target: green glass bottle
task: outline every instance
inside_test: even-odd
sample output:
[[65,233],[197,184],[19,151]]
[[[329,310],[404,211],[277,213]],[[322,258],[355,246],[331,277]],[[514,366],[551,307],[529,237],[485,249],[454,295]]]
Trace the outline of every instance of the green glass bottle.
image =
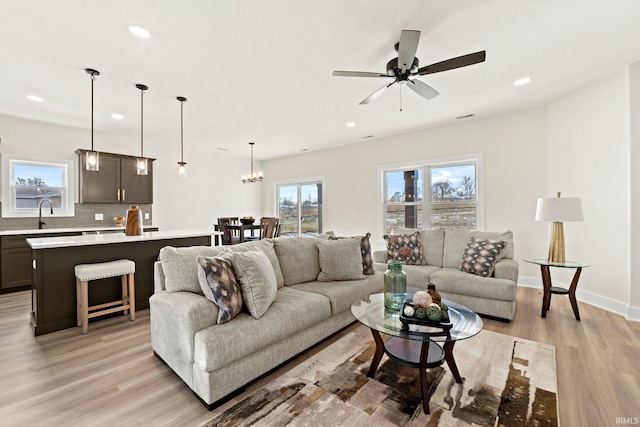
[[406,274],[402,269],[402,264],[398,261],[388,261],[388,268],[384,274],[384,303],[386,308],[397,311],[401,310],[406,299]]

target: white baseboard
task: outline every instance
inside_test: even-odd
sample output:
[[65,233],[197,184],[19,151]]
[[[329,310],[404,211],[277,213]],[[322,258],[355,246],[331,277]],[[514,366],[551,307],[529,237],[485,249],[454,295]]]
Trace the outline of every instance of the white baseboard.
[[[576,292],[576,300],[622,316],[627,320],[636,322],[640,322],[640,307],[633,307],[623,302],[606,297],[592,292],[581,290],[578,288]],[[518,286],[540,289],[542,289],[542,279],[538,278],[519,276],[518,281]],[[557,283],[558,286],[568,288],[569,284]]]

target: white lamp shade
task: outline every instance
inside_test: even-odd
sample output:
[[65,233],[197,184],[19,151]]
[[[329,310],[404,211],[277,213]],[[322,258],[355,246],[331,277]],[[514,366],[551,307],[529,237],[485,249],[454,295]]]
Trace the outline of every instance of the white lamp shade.
[[559,222],[570,222],[583,221],[583,214],[580,198],[571,198],[558,197],[554,198],[539,198],[537,202],[537,207],[535,221]]

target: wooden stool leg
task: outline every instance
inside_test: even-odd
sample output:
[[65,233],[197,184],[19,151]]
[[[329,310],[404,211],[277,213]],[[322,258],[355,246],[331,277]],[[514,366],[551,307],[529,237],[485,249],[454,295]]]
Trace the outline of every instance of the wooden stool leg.
[[[122,297],[122,304],[124,305],[129,305],[128,290],[127,275],[122,275],[121,277]],[[128,314],[128,310],[124,309],[123,312],[124,315]]]
[[81,290],[80,281],[77,277],[76,280],[76,288],[77,310],[77,326],[81,326],[82,324],[82,301]]
[[82,334],[86,334],[88,331],[88,281],[82,281],[81,284],[82,311]]
[[131,273],[128,275],[129,289],[129,293],[130,315],[130,320],[135,320],[135,292],[134,275],[135,274]]

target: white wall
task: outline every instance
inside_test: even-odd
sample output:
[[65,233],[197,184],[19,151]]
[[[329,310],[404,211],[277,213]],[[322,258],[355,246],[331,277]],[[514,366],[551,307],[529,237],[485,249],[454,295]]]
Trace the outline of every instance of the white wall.
[[[179,158],[179,127],[176,135],[149,138],[145,136],[145,155],[157,159],[154,163],[154,185],[153,224],[163,230],[184,229],[213,230],[213,224],[218,216],[261,215],[261,190],[259,184],[243,185],[239,178],[249,167],[249,160],[231,156],[212,147],[209,152],[206,148],[196,152],[191,151],[185,131],[185,160],[188,164],[188,179],[182,180],[177,177],[177,162]],[[0,152],[51,158],[75,160],[77,169],[77,156],[74,151],[79,148],[90,149],[90,130],[61,126],[0,115]],[[96,150],[128,155],[138,155],[140,144],[137,134],[130,137],[94,132],[94,146]]]
[[[264,212],[275,212],[274,180],[315,176],[325,176],[325,230],[332,230],[341,235],[352,235],[371,232],[374,248],[384,247],[378,219],[377,166],[382,165],[482,152],[484,159],[485,209],[485,230],[513,230],[516,259],[546,255],[548,240],[546,224],[535,223],[534,218],[537,198],[546,195],[546,108],[537,108],[485,119],[477,119],[439,128],[354,144],[338,148],[302,154],[263,162],[265,177],[262,208]],[[520,262],[520,275],[539,277],[539,271],[535,266]]]
[[[565,223],[565,235],[567,259],[588,263],[590,267],[583,270],[578,288],[583,298],[616,311],[625,311],[629,301],[630,275],[630,197],[628,83],[626,70],[622,70],[549,105],[547,162],[548,166],[547,183],[547,193],[550,198],[559,190],[566,197],[581,197],[585,222],[575,223]],[[566,283],[571,282],[567,272],[557,271],[557,276]]]
[[633,119],[630,122],[630,162],[631,184],[630,194],[631,204],[630,218],[631,224],[631,231],[630,236],[631,242],[630,263],[631,267],[630,282],[630,304],[629,317],[640,319],[640,119],[640,75],[640,61],[629,66],[630,110],[629,117]]

